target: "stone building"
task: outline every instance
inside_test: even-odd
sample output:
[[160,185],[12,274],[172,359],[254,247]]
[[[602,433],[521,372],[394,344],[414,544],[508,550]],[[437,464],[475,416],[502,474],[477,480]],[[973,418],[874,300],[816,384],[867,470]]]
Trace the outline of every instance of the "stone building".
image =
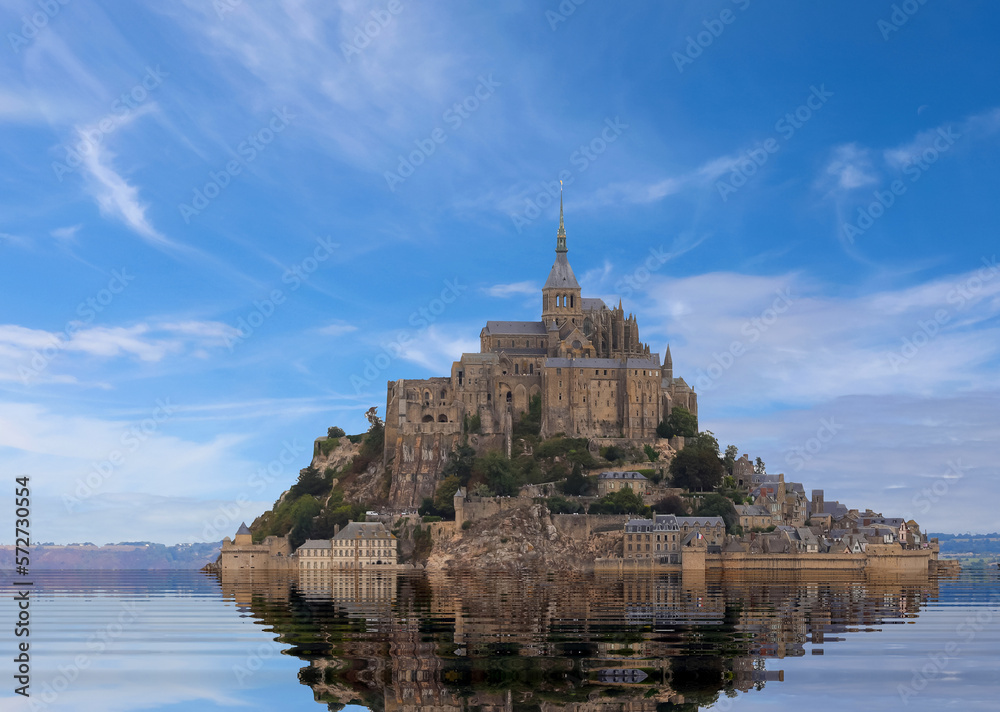
[[374,570],[393,568],[398,564],[397,538],[380,522],[351,522],[342,529],[336,526],[334,538],[327,540],[308,540],[296,552],[299,558],[300,571],[315,570]]
[[419,497],[433,495],[432,481],[456,443],[468,418],[479,424],[479,440],[499,449],[509,446],[513,426],[528,409],[531,398],[541,398],[541,436],[546,437],[561,433],[575,437],[654,440],[657,425],[679,404],[697,415],[697,395],[682,378],[674,378],[669,346],[661,363],[660,356],[641,340],[636,316],[625,313],[621,303],[610,307],[601,299],[584,297],[567,256],[568,250],[561,204],[555,261],[541,291],[541,318],[536,321],[488,321],[480,333],[480,352],[462,354],[448,376],[390,381],[387,388],[385,435],[385,462],[393,461],[393,502],[420,501]]
[[650,482],[645,476],[638,472],[632,471],[620,472],[616,471],[612,472],[601,472],[598,476],[598,495],[603,496],[627,488],[631,489],[640,496],[646,494],[649,490]]
[[721,517],[680,517],[670,514],[656,516],[652,519],[631,519],[625,525],[625,532],[623,546],[623,559],[657,558],[663,564],[681,564],[682,548],[695,537],[707,546],[721,546],[725,541],[725,523]]
[[268,536],[261,544],[253,544],[251,531],[245,523],[241,523],[234,540],[227,537],[223,540],[221,551],[221,568],[223,572],[255,569],[266,570],[281,570],[289,568],[294,560],[290,558],[291,550],[287,537]]

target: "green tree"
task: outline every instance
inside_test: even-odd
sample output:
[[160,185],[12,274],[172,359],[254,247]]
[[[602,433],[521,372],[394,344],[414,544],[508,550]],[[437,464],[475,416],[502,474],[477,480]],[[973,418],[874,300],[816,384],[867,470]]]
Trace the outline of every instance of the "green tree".
[[332,426],[328,428],[328,437],[333,438],[338,438],[346,436],[346,432],[341,428],[336,426]]
[[567,500],[565,497],[554,496],[549,498],[545,501],[547,507],[552,514],[572,514],[581,512],[584,508],[579,502]]
[[577,496],[581,496],[590,490],[590,481],[582,472],[582,465],[575,464],[571,473],[566,479],[561,488],[566,495]]
[[513,431],[513,435],[517,437],[532,436],[538,436],[540,432],[542,412],[542,403],[540,394],[536,394],[530,398],[527,412],[522,412],[518,421],[514,426]]
[[521,474],[509,458],[498,451],[489,451],[482,458],[477,458],[474,470],[480,473],[487,486],[497,495],[504,496],[513,496],[517,494],[522,484]]
[[433,502],[436,511],[435,513],[445,519],[453,520],[455,516],[454,501],[454,495],[461,485],[459,478],[455,476],[451,476],[443,479],[438,485]]
[[647,514],[652,510],[643,503],[642,497],[629,488],[623,489],[606,495],[591,504],[588,510],[588,514]]
[[674,406],[667,418],[658,425],[657,430],[658,437],[667,438],[675,436],[688,437],[694,436],[697,432],[697,417],[686,408],[682,406]]
[[462,486],[466,486],[472,473],[475,457],[475,451],[471,446],[465,445],[461,445],[452,451],[442,470],[443,477],[457,477]]
[[719,516],[723,518],[728,533],[734,533],[733,530],[739,523],[739,519],[733,503],[731,500],[719,494],[713,493],[703,498],[701,505],[695,513],[695,516]]
[[737,446],[733,445],[730,445],[726,447],[723,459],[726,469],[729,474],[732,474],[735,466],[735,462],[738,457],[739,452]]
[[325,493],[329,489],[329,484],[323,474],[316,468],[311,465],[301,470],[296,484],[291,487],[288,495],[290,499],[297,499],[304,495],[317,495]]
[[761,457],[758,456],[755,461],[754,468],[754,472],[758,474],[766,474],[766,467],[764,462]]
[[654,449],[651,445],[645,444],[643,447],[645,453],[647,457],[650,462],[655,462],[659,457],[659,452]]
[[679,516],[687,516],[687,509],[681,497],[674,495],[668,495],[651,506],[653,511],[660,514],[673,514]]
[[702,491],[714,489],[721,481],[725,469],[717,453],[706,447],[694,447],[686,446],[677,453],[670,465],[670,471],[674,486],[681,487],[690,491]]
[[313,518],[320,514],[321,506],[312,495],[305,495],[296,501],[289,512],[291,523],[291,527],[288,534],[290,543],[293,550],[297,548],[307,539],[312,530]]

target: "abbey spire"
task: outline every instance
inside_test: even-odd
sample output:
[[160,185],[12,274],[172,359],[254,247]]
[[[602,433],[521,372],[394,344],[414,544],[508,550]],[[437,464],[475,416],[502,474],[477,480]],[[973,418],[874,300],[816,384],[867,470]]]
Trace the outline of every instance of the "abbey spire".
[[543,287],[543,301],[542,318],[548,325],[555,321],[560,328],[567,320],[582,324],[582,313],[581,290],[568,260],[562,196],[560,192],[560,212],[559,227],[557,233],[556,258],[549,275]]
[[566,253],[568,250],[566,244],[566,236],[564,224],[563,203],[563,198],[562,183],[560,180],[560,207],[559,226],[557,234],[557,242],[556,253]]

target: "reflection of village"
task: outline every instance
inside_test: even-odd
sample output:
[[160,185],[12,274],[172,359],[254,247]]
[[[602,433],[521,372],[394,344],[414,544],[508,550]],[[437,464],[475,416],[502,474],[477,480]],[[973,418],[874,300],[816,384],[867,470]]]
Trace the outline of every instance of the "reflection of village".
[[378,710],[512,710],[516,708],[555,710],[656,710],[658,704],[669,703],[693,710],[716,700],[783,681],[784,671],[776,668],[773,659],[821,653],[845,633],[877,629],[885,622],[915,617],[927,600],[937,596],[936,579],[895,581],[849,580],[826,582],[688,578],[677,575],[608,577],[483,575],[430,575],[419,572],[319,572],[294,576],[260,572],[223,573],[223,595],[246,607],[263,626],[272,627],[280,643],[307,663],[298,677],[313,690],[316,701],[336,709],[353,702]]

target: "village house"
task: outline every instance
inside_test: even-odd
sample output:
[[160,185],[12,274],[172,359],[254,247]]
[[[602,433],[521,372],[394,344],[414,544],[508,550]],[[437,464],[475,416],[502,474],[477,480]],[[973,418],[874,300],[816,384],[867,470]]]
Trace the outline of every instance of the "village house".
[[642,496],[649,492],[650,482],[646,477],[640,473],[635,471],[615,472],[606,471],[599,474],[598,479],[598,495],[602,496],[616,492],[626,488],[632,489],[635,494]]

